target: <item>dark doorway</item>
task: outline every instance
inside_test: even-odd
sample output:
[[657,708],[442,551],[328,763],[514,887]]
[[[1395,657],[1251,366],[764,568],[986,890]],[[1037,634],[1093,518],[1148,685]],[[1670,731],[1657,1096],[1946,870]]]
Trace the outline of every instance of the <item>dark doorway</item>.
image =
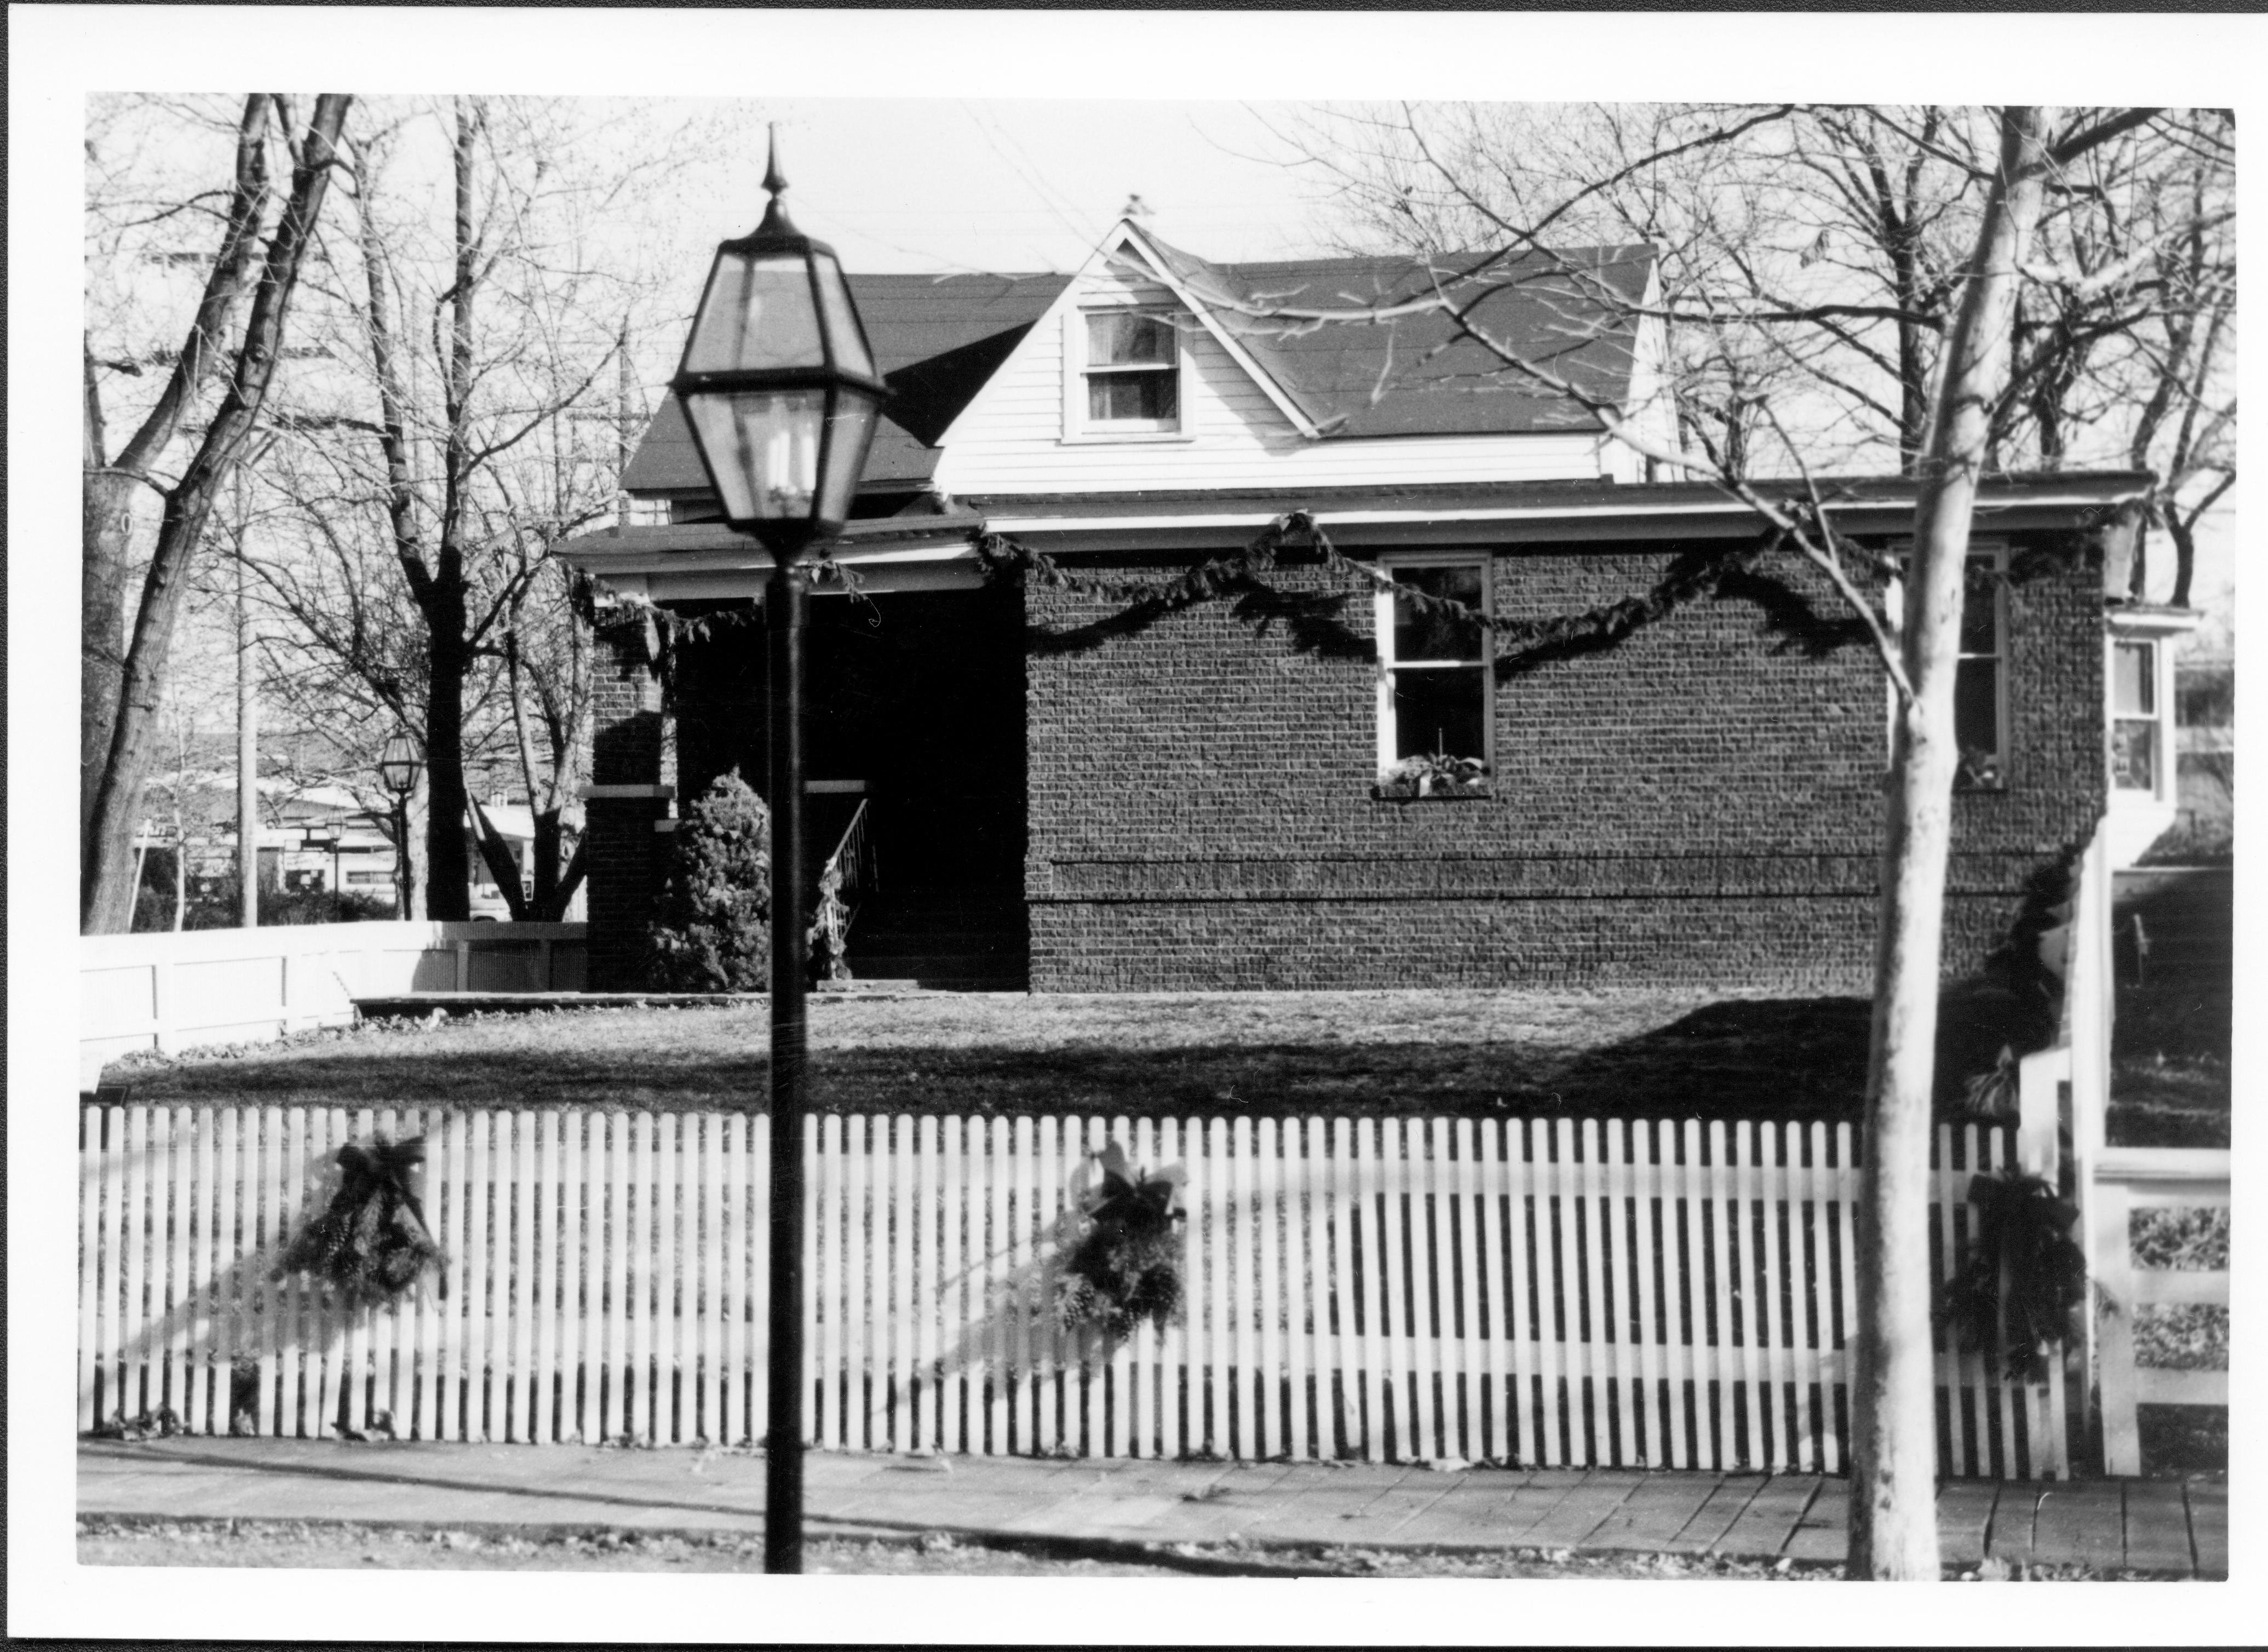
[[[1013,589],[989,589],[814,599],[807,654],[807,829],[815,857],[831,852],[863,799],[875,878],[862,897],[849,938],[849,963],[858,978],[919,979],[924,985],[1022,988],[1027,978],[1027,942],[1022,895],[1026,798],[1025,695],[1020,597]],[[674,680],[681,791],[688,799],[733,767],[762,793],[768,789],[765,641],[760,620],[724,621],[681,647]]]

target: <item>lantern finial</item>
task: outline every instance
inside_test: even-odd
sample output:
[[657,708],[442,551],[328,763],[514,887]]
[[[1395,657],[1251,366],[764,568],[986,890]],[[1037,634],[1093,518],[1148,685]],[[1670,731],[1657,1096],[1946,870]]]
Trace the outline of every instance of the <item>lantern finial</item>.
[[762,184],[771,196],[757,233],[794,233],[781,198],[788,186],[780,166],[777,122],[769,124],[767,171]]

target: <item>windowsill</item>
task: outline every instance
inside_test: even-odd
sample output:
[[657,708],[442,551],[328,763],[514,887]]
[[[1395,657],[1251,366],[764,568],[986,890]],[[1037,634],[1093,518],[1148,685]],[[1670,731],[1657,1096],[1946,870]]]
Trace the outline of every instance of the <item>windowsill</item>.
[[1059,438],[1060,445],[1110,445],[1130,444],[1170,445],[1192,443],[1195,439],[1192,433],[1182,431],[1084,431],[1075,434],[1068,434]]
[[1484,782],[1476,785],[1450,790],[1439,790],[1424,793],[1388,786],[1383,784],[1373,785],[1371,794],[1373,800],[1399,804],[1424,804],[1466,802],[1489,800],[1495,795],[1492,785]]

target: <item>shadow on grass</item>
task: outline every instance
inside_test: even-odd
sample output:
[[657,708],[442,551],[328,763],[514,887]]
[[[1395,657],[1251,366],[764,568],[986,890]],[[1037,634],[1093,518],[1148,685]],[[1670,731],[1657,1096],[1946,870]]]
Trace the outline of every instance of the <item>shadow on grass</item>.
[[[1864,999],[1729,999],[1690,1009],[1655,1026],[1602,1021],[1590,1041],[1582,1024],[1539,1036],[1144,1044],[1138,1035],[1026,1048],[1006,1039],[814,1050],[811,1058],[813,1103],[820,1109],[986,1115],[1063,1111],[1136,1117],[1196,1114],[1586,1115],[1857,1119],[1862,1105],[1871,1007]],[[298,1106],[597,1106],[662,1110],[762,1110],[770,1078],[762,1034],[740,1043],[678,1032],[657,1020],[651,1043],[610,1034],[601,1046],[579,1038],[571,1017],[534,1036],[526,1021],[499,1047],[482,1048],[477,1027],[417,1037],[387,1037],[172,1066],[134,1075],[137,1101]],[[1973,985],[1947,992],[1940,1021],[1940,1100],[1957,1100],[1966,1079],[1990,1069],[2002,1044],[2028,1047],[2014,999]]]

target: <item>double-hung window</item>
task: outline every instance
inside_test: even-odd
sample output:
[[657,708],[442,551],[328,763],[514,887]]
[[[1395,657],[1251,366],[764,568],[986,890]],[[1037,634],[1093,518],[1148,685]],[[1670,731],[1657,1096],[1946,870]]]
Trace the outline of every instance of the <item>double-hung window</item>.
[[2112,776],[2116,789],[2154,794],[2160,790],[2161,761],[2158,687],[2158,645],[2154,641],[2117,641],[2113,652]]
[[1079,316],[1079,338],[1083,348],[1078,401],[1081,429],[1094,435],[1171,433],[1181,430],[1181,370],[1179,327],[1171,313],[1123,308],[1086,312]]
[[1380,659],[1378,762],[1381,795],[1405,798],[1483,794],[1492,770],[1490,563],[1484,553],[1462,557],[1388,561],[1383,570],[1392,583],[1377,596],[1376,622]]
[[1958,784],[1966,789],[1996,789],[2004,785],[2007,768],[2008,731],[2006,589],[2000,548],[1973,549],[1969,558],[1955,691],[1955,740],[1959,753]]

